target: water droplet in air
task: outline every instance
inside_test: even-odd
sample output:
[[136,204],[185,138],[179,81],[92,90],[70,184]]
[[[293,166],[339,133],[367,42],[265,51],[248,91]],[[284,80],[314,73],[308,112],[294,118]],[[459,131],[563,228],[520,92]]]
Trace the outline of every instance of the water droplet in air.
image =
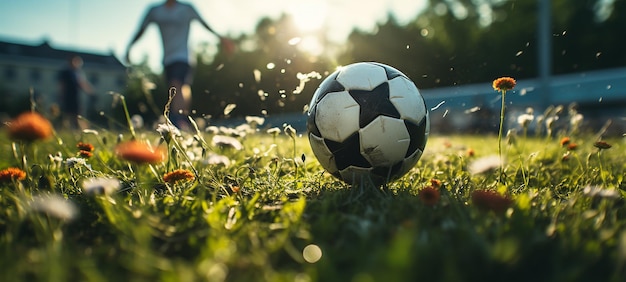
[[288,42],[288,44],[294,46],[292,45],[296,45],[301,42],[301,38],[299,37],[293,37],[295,38],[291,38]]
[[236,108],[236,104],[228,104],[224,109],[223,113],[225,114],[223,115],[228,115]]
[[312,244],[306,246],[303,250],[303,259],[309,263],[315,263],[321,259],[322,255],[322,251],[320,247],[316,245]]
[[254,69],[253,72],[254,78],[257,83],[259,83],[261,79],[261,71],[257,69]]

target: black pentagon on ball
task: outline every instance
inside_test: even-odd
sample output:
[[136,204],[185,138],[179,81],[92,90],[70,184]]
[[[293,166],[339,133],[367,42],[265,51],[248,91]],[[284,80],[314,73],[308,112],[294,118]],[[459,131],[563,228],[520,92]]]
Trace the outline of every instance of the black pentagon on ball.
[[306,123],[308,132],[309,132],[320,138],[322,137],[320,132],[315,121],[316,114],[317,108],[317,104],[315,104],[309,110]]
[[329,93],[345,91],[345,87],[339,82],[336,79],[340,72],[335,72],[323,81],[319,86],[315,94],[314,101],[311,103],[316,104],[324,97]]
[[360,137],[358,131],[350,136],[342,142],[336,142],[331,140],[323,139],[326,145],[330,152],[334,155],[335,159],[335,163],[338,170],[342,170],[350,166],[355,166],[359,167],[368,168],[372,166],[365,158],[360,152]]
[[410,142],[409,147],[405,156],[406,158],[413,154],[417,149],[424,151],[425,146],[427,141],[427,131],[426,133],[427,125],[427,120],[424,116],[418,125],[408,120],[404,120],[405,125],[407,128],[410,138]]
[[406,77],[404,74],[397,70],[386,65],[380,63],[372,62],[372,64],[379,66],[385,70],[387,77],[388,80],[392,80],[392,79],[400,76],[405,77]]
[[350,90],[348,91],[352,98],[360,105],[359,127],[363,128],[379,116],[387,116],[396,118],[400,118],[401,116],[397,109],[391,102],[389,92],[389,84],[385,81],[370,91],[366,90]]
[[395,175],[396,177],[398,172],[401,168],[402,166],[402,161],[400,161],[389,167],[386,166],[382,167],[374,167],[371,173],[383,179],[387,180],[392,179],[393,179]]

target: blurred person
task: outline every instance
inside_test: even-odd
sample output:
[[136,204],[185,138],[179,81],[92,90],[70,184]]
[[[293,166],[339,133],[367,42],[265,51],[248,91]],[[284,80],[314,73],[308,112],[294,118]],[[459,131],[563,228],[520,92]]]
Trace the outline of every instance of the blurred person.
[[188,44],[190,25],[193,20],[196,20],[205,28],[220,39],[220,43],[230,52],[233,47],[232,42],[216,33],[198,13],[192,5],[174,0],[168,0],[162,3],[151,6],[147,11],[136,33],[128,46],[125,58],[127,63],[130,63],[130,50],[134,43],[138,41],[142,36],[150,23],[155,23],[159,28],[161,36],[163,49],[163,70],[168,87],[172,87],[176,89],[176,94],[172,100],[170,107],[170,118],[175,125],[182,129],[187,129],[189,125],[187,117],[191,102],[191,59]]
[[79,128],[78,115],[81,114],[81,99],[80,94],[82,90],[89,95],[93,97],[93,87],[86,78],[82,70],[83,60],[80,56],[74,55],[69,58],[67,66],[59,72],[58,79],[60,91],[59,99],[61,106],[63,124],[71,128]]

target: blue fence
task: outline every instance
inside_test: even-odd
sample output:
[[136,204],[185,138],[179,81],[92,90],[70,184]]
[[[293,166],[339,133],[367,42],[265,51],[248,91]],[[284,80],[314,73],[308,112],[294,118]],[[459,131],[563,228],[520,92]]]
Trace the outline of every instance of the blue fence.
[[[529,107],[533,108],[537,117],[548,107],[561,105],[567,107],[575,102],[578,112],[585,116],[584,125],[592,130],[596,127],[600,127],[610,119],[612,131],[622,134],[626,127],[626,68],[618,68],[563,75],[553,76],[547,81],[546,87],[542,87],[540,79],[518,80],[514,90],[508,92],[506,98],[507,109],[506,123],[507,127],[514,127],[518,116],[523,113]],[[448,133],[459,132],[492,132],[498,126],[501,101],[501,95],[493,90],[490,82],[485,83],[428,89],[421,90],[427,105],[431,110],[431,131],[436,132]]]

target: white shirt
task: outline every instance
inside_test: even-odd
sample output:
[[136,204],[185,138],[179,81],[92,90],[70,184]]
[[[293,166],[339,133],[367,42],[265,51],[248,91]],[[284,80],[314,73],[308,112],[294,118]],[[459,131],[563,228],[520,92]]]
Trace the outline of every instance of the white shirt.
[[161,34],[163,49],[163,65],[167,65],[176,62],[190,62],[190,57],[188,45],[188,41],[191,21],[195,19],[200,20],[200,16],[191,4],[176,2],[173,6],[169,7],[164,4],[155,5],[150,8],[141,25],[141,29],[145,29],[149,24],[155,22],[158,26]]

